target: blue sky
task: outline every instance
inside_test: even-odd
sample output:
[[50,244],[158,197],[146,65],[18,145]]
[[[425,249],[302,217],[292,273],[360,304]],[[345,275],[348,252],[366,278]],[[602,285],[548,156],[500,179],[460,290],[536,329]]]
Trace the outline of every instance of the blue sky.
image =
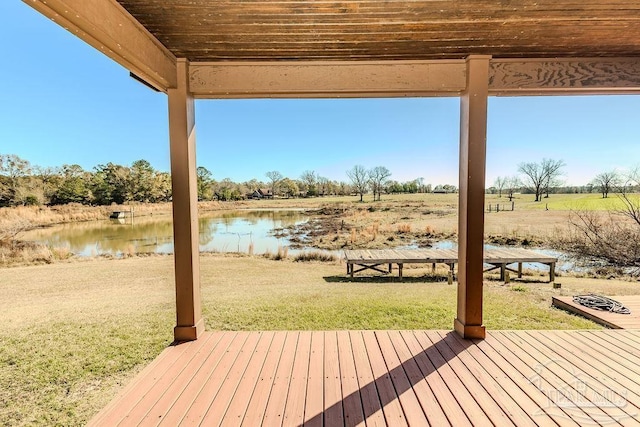
[[[106,162],[129,164],[143,157],[159,170],[169,170],[169,160],[166,95],[152,91],[130,78],[126,70],[19,1],[1,1],[0,6],[0,38],[3,42],[2,63],[0,67],[0,154],[18,154],[35,165],[54,166],[76,163],[87,169]],[[393,179],[404,181],[423,176],[428,184],[458,183],[458,164],[459,100],[455,98],[424,98],[420,99],[312,100],[250,100],[196,101],[198,164],[207,167],[218,180],[228,177],[234,180],[265,179],[265,171],[278,170],[286,176],[296,178],[305,170],[314,170],[330,179],[347,180],[345,172],[357,163],[369,167],[381,165],[391,169]],[[581,97],[490,98],[487,158],[487,184],[491,184],[496,177],[516,174],[519,162],[541,160],[544,156],[566,161],[565,180],[568,184],[584,184],[599,172],[616,168],[620,170],[640,164],[640,96]]]

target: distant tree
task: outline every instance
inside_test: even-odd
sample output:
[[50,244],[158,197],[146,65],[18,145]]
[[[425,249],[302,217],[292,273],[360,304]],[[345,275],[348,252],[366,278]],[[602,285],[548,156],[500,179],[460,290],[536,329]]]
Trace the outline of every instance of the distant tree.
[[513,201],[514,196],[514,192],[522,187],[522,184],[518,176],[513,176],[509,177],[505,177],[504,179],[505,181],[504,186],[505,184],[505,190],[510,201]]
[[337,190],[339,195],[343,196],[351,194],[351,185],[346,182],[342,181],[341,181],[337,184],[338,188]]
[[317,182],[318,194],[321,196],[326,196],[336,194],[338,190],[338,184],[331,180],[325,177],[319,176],[318,175]]
[[502,195],[502,192],[506,185],[506,182],[507,178],[498,176],[495,180],[494,182],[494,186],[498,193],[499,197],[503,196]]
[[404,186],[400,183],[399,182],[394,180],[390,180],[387,184],[386,190],[388,193],[395,194],[404,192]]
[[82,203],[87,203],[90,197],[90,193],[87,180],[87,175],[81,166],[76,164],[72,165],[63,165],[61,169],[61,179],[52,197],[51,202],[53,204]]
[[284,178],[280,183],[280,189],[286,198],[297,197],[299,192],[299,187],[295,181],[288,178]]
[[270,182],[271,192],[275,198],[276,194],[277,196],[278,190],[278,186],[281,181],[282,181],[283,177],[283,175],[278,171],[270,171],[265,173],[266,177],[268,178]]
[[216,185],[216,190],[215,194],[217,199],[223,201],[228,201],[239,200],[244,198],[242,192],[237,184],[233,182],[230,178],[225,178]]
[[31,204],[32,197],[31,178],[32,168],[30,162],[15,155],[0,155],[0,175],[2,178],[0,181],[0,206],[9,206]]
[[154,180],[151,195],[150,201],[154,203],[163,202],[167,202],[171,200],[172,192],[172,188],[171,175],[166,172],[157,172],[154,177]]
[[529,162],[520,164],[518,170],[524,177],[523,185],[535,194],[535,201],[540,201],[544,191],[548,194],[550,188],[555,184],[562,173],[562,169],[565,165],[564,161],[560,160],[547,159],[545,158],[539,163]]
[[90,185],[95,204],[106,205],[113,203],[120,204],[133,200],[130,168],[109,162],[105,165],[100,165],[96,166],[92,181]]
[[129,180],[130,186],[131,200],[141,202],[150,202],[152,198],[153,187],[156,171],[148,161],[144,160],[138,160],[134,162],[129,170],[130,174]]
[[558,187],[562,185],[562,181],[559,179],[562,174],[562,168],[566,165],[564,161],[560,160],[546,159],[542,159],[542,168],[544,172],[545,176],[544,189],[545,194],[545,198],[549,198],[550,189]]
[[196,168],[197,186],[197,193],[199,201],[207,201],[212,200],[214,195],[212,174],[206,167],[200,166]]
[[34,177],[38,182],[40,184],[45,204],[50,204],[54,194],[57,190],[61,182],[62,176],[61,168],[55,167],[45,167],[35,166],[33,170]]
[[347,175],[351,181],[353,188],[360,196],[360,201],[363,202],[363,195],[367,192],[369,185],[369,175],[366,169],[361,165],[356,165],[351,169],[346,172]]
[[597,175],[592,181],[593,185],[598,188],[603,198],[608,198],[608,193],[621,184],[621,180],[620,176],[617,171],[613,170],[611,171],[603,172]]
[[454,185],[448,184],[446,184],[442,186],[442,187],[446,193],[456,193],[458,192],[458,188]]
[[316,196],[318,192],[317,185],[318,177],[315,171],[307,170],[301,174],[300,179],[303,187],[306,191],[307,196]]
[[370,183],[373,193],[375,202],[376,198],[376,193],[378,202],[381,198],[381,193],[388,179],[391,175],[391,172],[386,167],[382,166],[378,166],[373,168],[368,172]]

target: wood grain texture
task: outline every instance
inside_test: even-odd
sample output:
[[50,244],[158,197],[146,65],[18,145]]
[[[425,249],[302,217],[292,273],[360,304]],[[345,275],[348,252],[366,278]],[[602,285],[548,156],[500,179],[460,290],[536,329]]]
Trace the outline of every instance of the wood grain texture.
[[176,56],[199,61],[242,60],[329,60],[422,59],[463,58],[471,54],[480,54],[506,58],[537,57],[640,56],[640,3],[633,0],[571,0],[511,1],[469,0],[464,2],[452,0],[399,0],[395,1],[363,0],[354,1],[262,0],[237,1],[185,0],[117,0]]
[[593,58],[581,60],[576,59],[570,60],[491,60],[489,81],[490,91],[494,94],[525,94],[529,92],[539,93],[543,92],[592,91],[597,91],[601,89],[640,90],[640,58],[634,59],[598,59]]

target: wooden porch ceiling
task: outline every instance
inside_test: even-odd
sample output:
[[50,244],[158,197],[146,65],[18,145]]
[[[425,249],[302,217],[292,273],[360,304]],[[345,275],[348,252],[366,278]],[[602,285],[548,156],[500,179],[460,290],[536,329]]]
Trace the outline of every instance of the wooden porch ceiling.
[[127,11],[176,56],[192,61],[357,60],[404,60],[459,59],[474,54],[491,55],[495,58],[520,58],[640,56],[640,2],[633,0],[402,0],[391,1],[369,0],[350,1],[299,0],[117,0]]

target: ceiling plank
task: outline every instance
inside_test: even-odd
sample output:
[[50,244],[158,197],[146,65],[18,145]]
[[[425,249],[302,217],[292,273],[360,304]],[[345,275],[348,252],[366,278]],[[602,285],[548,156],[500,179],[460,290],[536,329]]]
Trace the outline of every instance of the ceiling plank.
[[344,62],[328,61],[287,63],[279,62],[264,63],[230,62],[190,63],[190,90],[196,98],[320,98],[430,96],[457,96],[466,87],[465,60],[441,60],[439,61],[406,61]]
[[166,92],[168,88],[176,86],[176,57],[167,49],[117,2],[113,0],[22,0],[27,4],[114,60],[160,91]]

